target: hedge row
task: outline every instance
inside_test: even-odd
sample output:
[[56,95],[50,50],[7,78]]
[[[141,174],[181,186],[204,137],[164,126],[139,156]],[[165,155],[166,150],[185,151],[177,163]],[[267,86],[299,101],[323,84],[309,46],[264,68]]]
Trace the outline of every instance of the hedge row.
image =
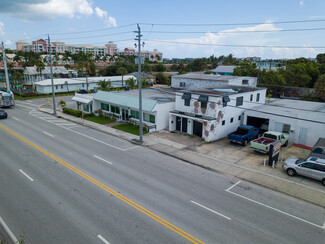
[[67,108],[63,108],[63,112],[77,117],[81,117],[82,116],[82,112],[80,111]]

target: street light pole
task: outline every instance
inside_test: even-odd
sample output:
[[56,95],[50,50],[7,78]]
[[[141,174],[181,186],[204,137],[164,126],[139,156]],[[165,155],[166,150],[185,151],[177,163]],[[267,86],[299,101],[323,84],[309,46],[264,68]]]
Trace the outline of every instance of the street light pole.
[[51,47],[50,38],[48,34],[48,45],[50,66],[51,81],[52,89],[53,105],[53,110],[55,116],[56,114],[56,110],[55,95],[54,86],[53,75],[52,64]]
[[139,139],[140,143],[143,143],[143,122],[142,103],[142,91],[141,86],[142,88],[141,77],[141,35],[142,37],[141,32],[139,24],[137,24],[138,30],[137,32],[136,30],[137,36],[136,40],[138,41],[138,78],[139,96]]
[[7,90],[11,91],[10,90],[10,88],[9,79],[7,65],[5,51],[4,43],[2,41],[2,46],[3,60],[5,72],[6,84]]

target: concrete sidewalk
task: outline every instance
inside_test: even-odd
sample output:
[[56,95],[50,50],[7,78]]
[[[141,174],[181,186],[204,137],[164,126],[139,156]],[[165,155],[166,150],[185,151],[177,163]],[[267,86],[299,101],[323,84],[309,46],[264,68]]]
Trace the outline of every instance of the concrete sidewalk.
[[[224,174],[230,175],[242,180],[244,180],[266,187],[276,190],[281,192],[319,205],[325,207],[325,189],[320,182],[309,181],[309,179],[297,177],[290,178],[285,174],[281,168],[281,164],[278,165],[276,170],[269,167],[265,167],[261,164],[256,165],[252,163],[256,158],[249,150],[244,147],[238,147],[235,155],[220,143],[212,144],[205,143],[204,148],[199,145],[203,143],[199,138],[182,135],[176,135],[173,137],[161,136],[159,135],[165,133],[167,136],[169,132],[156,132],[144,136],[144,141],[143,145],[160,152],[198,166]],[[57,111],[57,116],[76,123],[116,136],[132,142],[137,143],[139,138],[138,136],[114,129],[110,127],[85,120]],[[40,108],[39,110],[53,115],[53,110],[46,108]],[[190,141],[190,145],[184,142]],[[211,150],[207,150],[210,146]]]

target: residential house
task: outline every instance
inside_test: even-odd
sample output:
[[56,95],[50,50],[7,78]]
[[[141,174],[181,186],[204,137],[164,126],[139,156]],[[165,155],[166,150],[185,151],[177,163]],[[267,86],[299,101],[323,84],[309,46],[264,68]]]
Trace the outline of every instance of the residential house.
[[[45,68],[41,71],[38,71],[36,66],[32,66],[34,67],[26,67],[23,73],[25,84],[32,85],[36,82],[51,78],[51,74],[50,67],[43,67]],[[59,77],[67,77],[69,76],[69,72],[67,71],[65,67],[58,66],[54,66],[52,69],[54,76]]]
[[244,114],[245,110],[253,107],[259,104],[265,104],[266,89],[246,86],[231,86],[220,86],[213,88],[189,89],[176,91],[176,95],[175,110],[170,112],[169,119],[169,131],[178,131],[201,137],[206,141],[212,141],[217,140],[226,136],[230,133],[236,130],[238,126],[242,125],[244,121]]

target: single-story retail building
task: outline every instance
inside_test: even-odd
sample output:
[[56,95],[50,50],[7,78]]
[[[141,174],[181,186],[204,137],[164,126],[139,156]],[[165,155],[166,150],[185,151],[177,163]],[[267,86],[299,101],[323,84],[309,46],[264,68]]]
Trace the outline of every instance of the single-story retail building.
[[[75,91],[79,89],[82,89],[91,90],[98,87],[98,82],[103,80],[108,81],[110,81],[112,87],[122,87],[122,76],[107,76],[105,77],[91,77],[85,78],[87,77],[71,78],[63,78],[53,79],[54,87],[54,91],[57,92],[64,92]],[[35,82],[36,91],[39,93],[51,93],[52,91],[51,79],[46,79],[46,80]],[[124,80],[124,84],[125,86],[125,81],[131,78],[137,80],[135,76],[129,75],[124,75],[123,80]]]
[[245,124],[260,127],[266,125],[268,130],[270,130],[289,134],[289,142],[295,143],[311,147],[315,144],[320,137],[325,137],[325,103],[313,102],[297,100],[281,99],[272,99],[269,103],[251,108],[245,110]]
[[[144,124],[150,132],[162,130],[168,128],[168,118],[169,112],[175,109],[175,93],[173,88],[151,88],[149,89],[142,89],[142,100],[143,122]],[[94,95],[93,106],[93,111],[96,112],[100,109],[105,114],[116,117],[121,121],[129,121],[138,124],[139,122],[139,90],[128,90],[130,91],[111,92],[103,91],[99,91]]]

